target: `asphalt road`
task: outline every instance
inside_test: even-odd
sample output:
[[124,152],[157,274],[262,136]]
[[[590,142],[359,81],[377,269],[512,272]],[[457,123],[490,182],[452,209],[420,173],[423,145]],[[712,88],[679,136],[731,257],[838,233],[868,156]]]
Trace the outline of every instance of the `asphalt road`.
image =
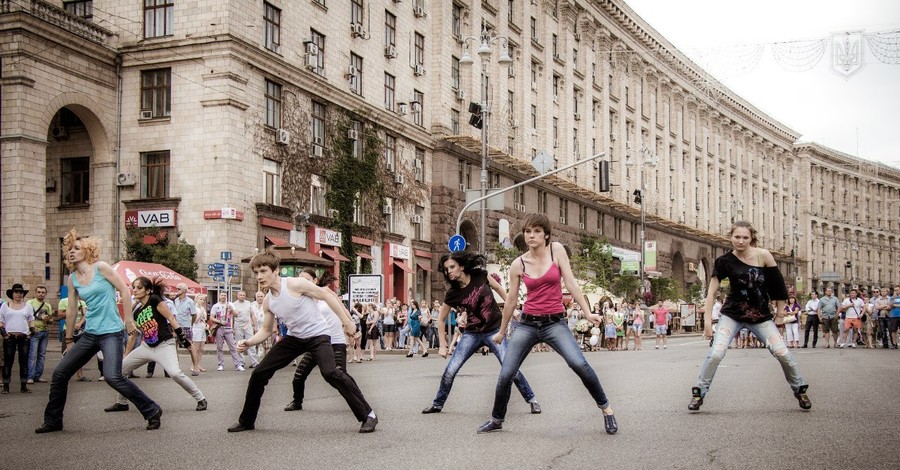
[[[14,377],[12,394],[0,396],[1,469],[72,467],[123,468],[159,465],[174,468],[355,468],[359,469],[540,468],[900,468],[900,392],[900,352],[883,350],[794,350],[809,385],[813,411],[801,412],[775,359],[765,350],[731,350],[723,362],[701,412],[690,415],[686,408],[691,390],[708,347],[699,337],[673,338],[667,350],[646,350],[588,353],[615,410],[621,430],[614,437],[604,434],[601,415],[578,379],[555,353],[531,354],[522,368],[542,404],[543,414],[533,416],[514,388],[504,430],[479,436],[475,429],[489,417],[499,367],[494,357],[476,355],[463,368],[442,414],[421,415],[434,396],[446,360],[432,354],[427,358],[380,354],[374,363],[350,364],[350,371],[379,416],[380,424],[374,434],[357,434],[358,425],[342,398],[315,373],[309,381],[303,411],[281,411],[290,400],[290,370],[280,371],[269,383],[255,431],[229,435],[225,429],[237,421],[250,371],[215,372],[215,356],[203,356],[207,372],[195,380],[209,400],[209,410],[196,413],[193,400],[172,381],[160,376],[135,382],[164,408],[161,431],[146,431],[141,416],[134,408],[125,413],[103,413],[102,408],[112,403],[116,394],[104,382],[71,383],[64,432],[35,435],[32,430],[41,424],[49,385],[35,384],[31,395],[20,394]],[[58,360],[58,354],[50,354],[50,371]],[[188,357],[181,356],[181,365],[189,367]],[[96,379],[97,370],[86,371]]]

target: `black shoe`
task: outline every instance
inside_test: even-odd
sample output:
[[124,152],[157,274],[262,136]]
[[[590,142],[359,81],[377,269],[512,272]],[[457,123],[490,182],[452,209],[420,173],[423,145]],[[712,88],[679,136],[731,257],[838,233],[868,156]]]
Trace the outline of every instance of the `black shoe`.
[[405,356],[408,358],[409,358],[413,357],[413,353],[410,352],[410,353]]
[[129,379],[135,379],[140,378],[140,377],[132,372],[126,377]]
[[439,413],[442,411],[442,408],[439,408],[433,405],[430,406],[422,410],[422,414],[426,414]]
[[244,425],[239,422],[226,430],[231,433],[237,432],[241,432],[255,429],[255,425]]
[[491,419],[486,422],[479,427],[477,431],[478,434],[487,433],[495,431],[502,430],[502,423],[495,422]]
[[27,388],[26,383],[22,383],[21,385],[20,392],[23,393],[27,393],[29,394],[33,392],[31,390]]
[[804,344],[802,347],[803,348],[807,348],[807,345]]
[[145,378],[151,378],[153,377],[153,373],[147,373],[145,376]]
[[794,396],[798,399],[799,405],[803,410],[810,410],[812,405],[806,393],[809,385],[802,385],[798,390],[794,392]]
[[616,433],[618,429],[617,421],[614,415],[609,415],[603,414],[604,424],[606,433],[611,435]]
[[149,430],[154,430],[159,429],[161,425],[161,421],[162,409],[160,408],[157,413],[152,416],[147,420],[147,424],[146,429]]
[[378,422],[377,416],[375,417],[367,417],[365,421],[362,424],[359,430],[359,433],[369,433],[374,432]]
[[104,408],[104,412],[121,412],[128,411],[129,409],[129,405],[127,404],[121,404],[117,402],[112,405],[106,408]]
[[427,352],[426,352],[422,355],[423,359],[424,357],[428,357],[429,353]]
[[701,394],[701,389],[698,387],[692,387],[692,399],[687,408],[691,411],[698,411],[703,403],[703,398]]
[[206,399],[203,399],[197,402],[196,411],[203,411],[207,410],[207,406],[208,404]]
[[530,401],[531,414],[540,414],[542,410],[538,402],[536,401],[532,401],[531,403]]
[[293,401],[287,405],[284,409],[284,411],[295,411],[302,410],[302,403],[295,401]]
[[169,374],[166,372],[164,372],[165,379],[166,378],[171,378]]
[[52,425],[45,423],[40,427],[34,430],[36,434],[39,434],[62,431],[63,428],[62,425]]
[[0,394],[8,394],[9,392],[9,384],[3,384],[3,387],[1,392],[0,390]]

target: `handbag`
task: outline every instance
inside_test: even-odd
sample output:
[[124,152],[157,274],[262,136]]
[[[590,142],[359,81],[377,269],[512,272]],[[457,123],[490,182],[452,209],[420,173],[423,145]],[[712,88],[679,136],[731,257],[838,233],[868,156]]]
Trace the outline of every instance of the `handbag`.
[[796,315],[792,314],[790,315],[785,315],[787,316],[783,317],[784,321],[784,323],[792,323],[797,321],[797,319]]

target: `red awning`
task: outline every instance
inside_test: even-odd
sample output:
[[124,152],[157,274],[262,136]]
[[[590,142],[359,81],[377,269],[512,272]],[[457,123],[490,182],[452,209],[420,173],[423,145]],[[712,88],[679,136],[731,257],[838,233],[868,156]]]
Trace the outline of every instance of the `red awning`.
[[416,264],[421,269],[427,272],[432,272],[432,269],[429,262],[417,261]]
[[322,255],[326,256],[331,259],[335,261],[344,262],[349,262],[350,260],[342,255],[335,249],[331,249],[323,248],[321,251]]
[[266,240],[276,246],[284,246],[291,245],[289,241],[281,238],[270,236],[265,236]]
[[405,272],[411,274],[415,272],[401,260],[396,260],[396,258],[393,262],[394,266],[396,266],[403,270]]
[[365,252],[359,251],[361,252],[357,252],[356,254],[358,257],[370,260],[374,258],[369,254]]
[[146,277],[155,282],[159,282],[163,285],[165,293],[172,293],[176,292],[176,286],[181,283],[185,283],[188,289],[187,292],[191,295],[206,293],[206,288],[194,281],[175,272],[169,268],[160,264],[130,261],[121,261],[112,265],[113,270],[124,280],[129,284],[133,282],[137,277],[142,276]]

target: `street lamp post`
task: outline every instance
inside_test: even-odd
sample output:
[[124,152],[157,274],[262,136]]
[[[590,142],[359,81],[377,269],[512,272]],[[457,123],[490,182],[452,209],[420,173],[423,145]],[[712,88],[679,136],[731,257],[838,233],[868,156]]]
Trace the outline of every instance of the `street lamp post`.
[[646,291],[645,286],[645,256],[644,252],[646,237],[645,227],[646,225],[646,219],[644,199],[646,195],[644,172],[645,165],[650,166],[656,166],[658,159],[647,147],[642,147],[638,153],[638,160],[631,159],[630,151],[627,155],[625,165],[636,165],[640,174],[640,189],[634,193],[636,203],[640,205],[641,226],[640,235],[639,264],[640,290],[643,300],[643,295]]
[[[481,198],[486,198],[487,194],[488,176],[488,147],[489,111],[488,98],[489,76],[490,59],[492,54],[491,44],[497,42],[503,44],[503,52],[497,61],[501,65],[510,65],[512,60],[508,53],[508,40],[504,37],[491,37],[487,29],[483,29],[480,36],[473,36],[464,38],[464,54],[459,63],[463,65],[471,64],[475,61],[469,54],[468,48],[471,41],[480,41],[480,46],[477,52],[481,62],[481,104],[480,108],[481,120],[482,161],[480,179]],[[481,253],[486,254],[486,199],[483,199],[480,204],[480,221],[479,246]]]

